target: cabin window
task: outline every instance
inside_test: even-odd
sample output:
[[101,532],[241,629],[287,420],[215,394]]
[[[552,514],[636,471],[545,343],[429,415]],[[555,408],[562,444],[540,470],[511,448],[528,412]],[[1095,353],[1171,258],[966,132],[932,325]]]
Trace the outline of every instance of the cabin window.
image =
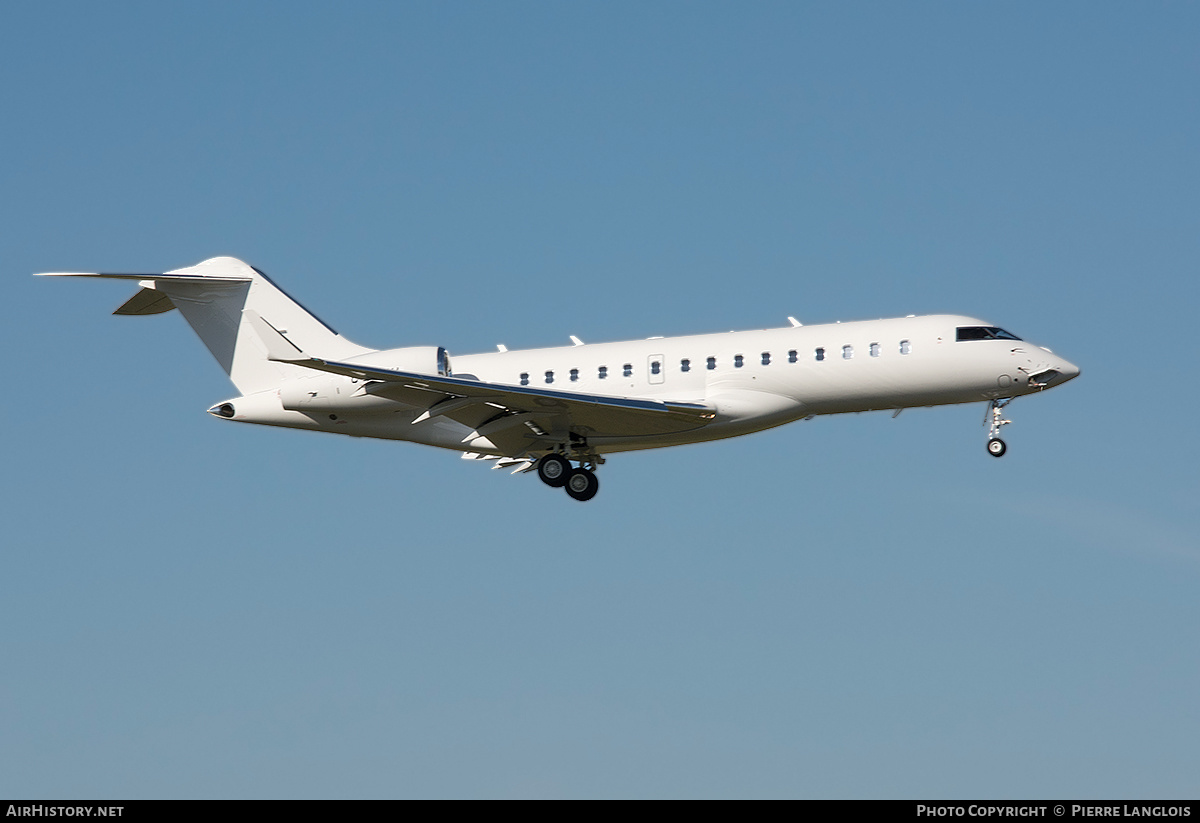
[[880,357],[880,344],[876,342],[872,342],[869,347],[869,352],[871,357]]
[[899,350],[902,355],[906,355],[911,353],[911,341],[906,339],[901,341]]
[[988,340],[993,339],[1019,341],[1021,339],[1011,333],[997,327],[958,327],[956,331],[956,340],[960,342],[974,340]]
[[690,372],[690,359],[682,359],[680,364],[680,368],[681,372]]
[[815,348],[815,361],[824,361],[825,357],[825,348]]
[[706,362],[708,370],[716,370],[716,357],[708,357]]
[[770,364],[771,360],[771,356],[769,352],[763,352],[761,355],[761,363],[765,366]]
[[788,363],[796,363],[798,360],[798,354],[797,350],[789,350],[788,355]]
[[843,359],[848,360],[853,358],[853,345],[844,345],[842,348],[842,353]]
[[520,385],[525,386],[529,385],[529,373],[520,373]]
[[578,381],[579,377],[579,370],[576,368],[570,370],[570,381],[574,382]]
[[744,359],[742,355],[739,354],[734,356],[734,362],[735,368],[742,368],[744,364]]
[[554,372],[551,370],[545,372],[545,383],[550,384],[554,382]]
[[627,363],[623,365],[623,377],[632,377],[632,364]]
[[598,366],[598,379],[606,379],[608,375],[608,371],[607,366]]
[[652,375],[657,375],[661,374],[661,362],[656,360],[651,362],[650,369]]

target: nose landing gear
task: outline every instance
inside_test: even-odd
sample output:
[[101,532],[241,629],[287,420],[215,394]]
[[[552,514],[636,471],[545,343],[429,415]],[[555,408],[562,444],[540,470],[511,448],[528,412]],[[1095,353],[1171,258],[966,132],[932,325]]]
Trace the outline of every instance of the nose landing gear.
[[994,399],[990,402],[988,411],[985,415],[985,425],[990,421],[987,448],[988,454],[998,458],[1004,455],[1007,449],[1006,443],[998,436],[1002,426],[1010,424],[1012,421],[1003,418],[1003,410],[1014,398],[1004,398]]

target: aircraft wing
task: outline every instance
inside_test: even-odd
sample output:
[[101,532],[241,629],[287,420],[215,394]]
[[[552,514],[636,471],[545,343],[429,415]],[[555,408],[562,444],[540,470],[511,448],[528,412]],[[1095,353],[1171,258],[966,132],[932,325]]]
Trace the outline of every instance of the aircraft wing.
[[485,438],[501,449],[513,455],[569,440],[571,433],[588,437],[607,437],[663,435],[695,430],[709,424],[715,418],[715,410],[701,404],[597,395],[485,382],[477,380],[394,370],[360,364],[332,361],[306,355],[262,318],[251,312],[250,323],[267,346],[269,359],[319,371],[342,375],[365,381],[359,392],[384,397],[426,410],[413,421],[415,425],[441,414],[474,430],[464,443],[467,448],[475,438]]

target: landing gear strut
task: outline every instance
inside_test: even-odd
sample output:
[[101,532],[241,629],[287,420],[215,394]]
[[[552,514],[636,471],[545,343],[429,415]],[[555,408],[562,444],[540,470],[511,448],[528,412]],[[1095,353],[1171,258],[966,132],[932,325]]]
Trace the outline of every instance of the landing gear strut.
[[998,436],[1001,427],[1010,424],[1012,421],[1003,418],[1003,409],[1010,403],[1013,398],[1005,398],[995,399],[990,402],[988,412],[985,416],[985,424],[990,419],[989,431],[987,445],[987,450],[990,455],[999,458],[1006,453],[1007,447],[1004,441]]
[[537,474],[544,483],[555,488],[564,487],[569,496],[580,501],[591,500],[599,490],[599,482],[593,470],[601,458],[594,456],[587,461],[589,466],[585,467],[582,460],[580,466],[572,467],[570,461],[563,454],[554,453],[543,456],[537,463]]

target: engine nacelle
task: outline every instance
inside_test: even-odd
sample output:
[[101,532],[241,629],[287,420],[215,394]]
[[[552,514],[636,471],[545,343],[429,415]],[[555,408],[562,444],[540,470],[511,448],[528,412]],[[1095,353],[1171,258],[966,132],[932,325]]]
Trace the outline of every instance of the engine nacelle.
[[351,405],[353,396],[361,385],[361,381],[354,381],[350,378],[332,374],[313,374],[315,375],[294,378],[284,381],[279,387],[279,397],[283,408],[289,410],[323,412],[342,410]]

